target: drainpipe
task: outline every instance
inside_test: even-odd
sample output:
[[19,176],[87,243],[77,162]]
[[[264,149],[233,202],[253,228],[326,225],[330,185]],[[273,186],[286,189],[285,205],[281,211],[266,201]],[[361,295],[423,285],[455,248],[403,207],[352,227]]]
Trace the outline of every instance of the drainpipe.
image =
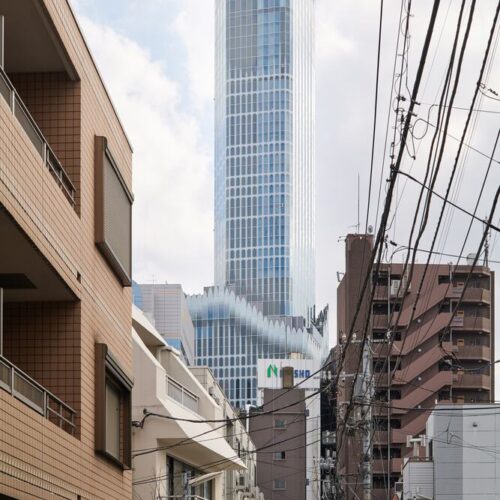
[[5,33],[4,26],[4,16],[0,15],[0,67],[4,69],[4,31]]

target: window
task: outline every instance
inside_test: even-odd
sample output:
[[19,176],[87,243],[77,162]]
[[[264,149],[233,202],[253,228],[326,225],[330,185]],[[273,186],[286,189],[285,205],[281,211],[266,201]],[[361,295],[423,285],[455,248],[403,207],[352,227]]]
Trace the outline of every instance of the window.
[[103,344],[96,344],[96,451],[108,459],[125,469],[131,468],[131,393],[132,383],[108,350],[107,345]]
[[286,480],[282,479],[275,479],[273,482],[273,489],[276,490],[285,490],[286,488]]
[[280,419],[275,419],[274,422],[274,428],[277,429],[286,429],[286,420]]
[[284,460],[286,459],[286,455],[285,451],[280,451],[278,452],[274,452],[273,458],[275,459],[273,460]]
[[444,301],[440,303],[439,308],[439,313],[444,313],[451,312],[450,308],[450,304],[449,301]]
[[95,239],[98,247],[123,286],[131,286],[131,233],[133,196],[128,189],[112,156],[107,146],[107,140],[103,137],[95,137],[95,198],[96,202],[95,211]]

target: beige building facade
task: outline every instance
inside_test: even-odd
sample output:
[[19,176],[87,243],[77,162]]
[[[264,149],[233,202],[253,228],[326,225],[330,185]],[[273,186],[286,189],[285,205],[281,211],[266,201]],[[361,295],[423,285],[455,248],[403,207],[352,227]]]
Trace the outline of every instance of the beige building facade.
[[263,500],[255,486],[255,450],[242,423],[238,420],[209,369],[202,367],[187,367],[180,352],[167,345],[142,311],[134,306],[133,315],[134,386],[132,396],[133,440],[132,464],[134,473],[133,481],[135,497],[144,499],[169,498],[195,498],[201,500],[239,500],[244,498]]
[[130,470],[130,393],[132,384],[131,293],[131,204],[132,150],[67,0],[0,0],[0,217],[0,494],[8,498],[123,499],[132,496],[132,474]]
[[264,500],[264,496],[257,484],[257,452],[256,447],[249,434],[250,424],[249,419],[238,419],[238,414],[232,406],[216,380],[211,369],[205,366],[190,367],[190,370],[205,389],[223,409],[223,414],[228,422],[224,430],[225,439],[245,464],[245,469],[224,471],[223,500]]

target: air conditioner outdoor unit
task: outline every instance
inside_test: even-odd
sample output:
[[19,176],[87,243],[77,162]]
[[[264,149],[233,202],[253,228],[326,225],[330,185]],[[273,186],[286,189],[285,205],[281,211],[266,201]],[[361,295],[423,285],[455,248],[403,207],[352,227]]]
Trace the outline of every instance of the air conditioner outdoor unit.
[[391,297],[400,296],[403,292],[403,287],[401,283],[401,280],[395,280],[391,281],[391,289],[390,291]]
[[408,283],[408,278],[405,274],[401,279],[392,280],[391,282],[390,293],[392,297],[402,297],[405,293],[410,291],[411,287],[411,283]]

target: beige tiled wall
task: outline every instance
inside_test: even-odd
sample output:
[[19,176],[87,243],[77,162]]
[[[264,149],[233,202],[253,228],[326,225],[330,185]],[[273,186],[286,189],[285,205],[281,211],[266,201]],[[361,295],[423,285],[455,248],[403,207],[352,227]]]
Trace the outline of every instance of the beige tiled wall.
[[[80,340],[81,326],[80,303],[66,302],[52,302],[38,303],[26,302],[24,303],[6,303],[4,314],[4,356],[60,399],[71,406],[79,415],[80,407],[81,368],[80,355],[81,347]],[[77,422],[77,431],[80,429]]]
[[[6,316],[7,329],[19,336],[8,347],[17,362],[60,397],[78,409],[79,432],[75,438],[0,389],[0,492],[20,499],[53,498],[56,493],[62,498],[107,499],[131,499],[131,471],[123,471],[94,453],[94,376],[95,342],[105,342],[127,373],[132,376],[131,327],[131,290],[121,285],[94,244],[94,136],[104,136],[127,184],[131,189],[131,148],[95,67],[66,0],[41,0],[79,76],[79,82],[70,82],[59,74],[41,76],[41,88],[28,77],[13,77],[46,136],[77,187],[79,205],[75,211],[45,166],[4,100],[0,97],[0,202],[77,298],[77,303],[8,305]],[[36,94],[40,88],[58,103],[38,110]],[[38,337],[39,332],[50,343],[57,343],[58,354],[54,359]],[[21,340],[29,348],[25,356],[15,352]],[[64,129],[59,126],[60,113],[64,113]],[[58,113],[58,119],[53,122],[52,113]],[[74,142],[79,133],[80,144]]]
[[79,191],[80,185],[80,169],[81,117],[81,92],[79,81],[73,81],[64,73],[33,73],[11,74],[9,76],[16,89],[59,160],[76,188],[76,205],[78,209],[80,203]]

